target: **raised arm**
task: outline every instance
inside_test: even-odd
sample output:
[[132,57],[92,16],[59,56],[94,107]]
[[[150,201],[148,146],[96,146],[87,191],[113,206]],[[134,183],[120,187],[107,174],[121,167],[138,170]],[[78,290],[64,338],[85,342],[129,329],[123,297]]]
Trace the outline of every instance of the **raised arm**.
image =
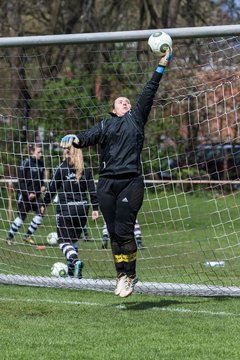
[[138,118],[138,119],[142,119],[142,120],[145,124],[147,120],[153,104],[153,100],[158,89],[160,81],[161,80],[166,67],[169,63],[172,57],[172,53],[171,49],[168,49],[165,56],[160,58],[158,65],[153,74],[151,78],[147,83],[144,88],[143,91],[138,100],[136,106],[133,111],[137,112]]

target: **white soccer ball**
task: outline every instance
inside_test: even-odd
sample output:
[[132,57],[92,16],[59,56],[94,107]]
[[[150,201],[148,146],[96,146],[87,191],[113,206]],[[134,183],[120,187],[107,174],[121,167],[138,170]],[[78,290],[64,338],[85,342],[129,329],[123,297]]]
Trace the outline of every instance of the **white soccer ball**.
[[66,277],[68,274],[68,266],[65,264],[60,262],[56,262],[56,264],[55,262],[51,268],[51,275],[55,277]]
[[55,245],[57,244],[58,236],[56,232],[52,232],[48,234],[47,237],[47,241],[49,245]]
[[156,55],[160,56],[164,56],[166,51],[168,48],[172,48],[172,41],[171,36],[164,32],[155,32],[150,36],[148,40],[148,44],[152,52]]

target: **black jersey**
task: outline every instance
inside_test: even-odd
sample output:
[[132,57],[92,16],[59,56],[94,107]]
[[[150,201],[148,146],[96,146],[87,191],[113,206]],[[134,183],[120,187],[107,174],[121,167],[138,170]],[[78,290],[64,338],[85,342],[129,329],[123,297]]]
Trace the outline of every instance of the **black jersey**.
[[42,160],[38,160],[32,157],[29,157],[23,161],[20,167],[19,166],[17,171],[18,179],[18,191],[17,196],[22,195],[23,200],[27,200],[30,193],[35,193],[37,198],[39,198],[41,194],[41,186],[45,186],[44,181],[44,172],[45,174],[44,164]]
[[137,176],[142,173],[140,157],[144,141],[144,127],[147,121],[153,103],[153,99],[158,88],[162,74],[155,71],[150,81],[145,86],[142,93],[139,98],[135,107],[121,117],[114,114],[108,119],[103,120],[87,131],[81,132],[78,136],[79,140],[79,144],[72,144],[76,147],[87,147],[87,146],[99,144],[100,148],[100,166],[99,173],[100,177],[109,176],[115,176],[129,174]]
[[79,181],[76,180],[76,170],[71,166],[67,160],[64,160],[56,170],[54,174],[52,179],[48,185],[48,190],[45,195],[44,200],[46,205],[50,203],[55,195],[58,194],[58,201],[57,212],[66,207],[67,206],[89,205],[89,200],[88,193],[93,210],[98,210],[98,202],[97,198],[95,185],[91,169],[89,168],[85,168]]

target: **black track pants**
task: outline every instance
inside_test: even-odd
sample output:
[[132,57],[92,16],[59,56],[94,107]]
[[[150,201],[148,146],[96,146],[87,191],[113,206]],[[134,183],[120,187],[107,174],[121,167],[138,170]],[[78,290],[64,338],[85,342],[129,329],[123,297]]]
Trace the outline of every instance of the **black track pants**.
[[116,269],[118,274],[123,272],[129,275],[135,275],[136,259],[136,254],[137,250],[134,235],[134,227],[138,212],[142,205],[144,193],[144,186],[142,176],[138,176],[130,179],[100,178],[97,189],[97,194],[100,208],[106,222],[111,241],[112,250]]

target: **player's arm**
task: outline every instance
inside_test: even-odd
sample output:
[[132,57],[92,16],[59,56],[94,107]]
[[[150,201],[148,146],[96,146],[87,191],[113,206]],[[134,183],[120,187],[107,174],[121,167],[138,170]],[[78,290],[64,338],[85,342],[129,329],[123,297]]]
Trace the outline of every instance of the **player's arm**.
[[88,130],[84,131],[77,135],[73,134],[69,134],[64,136],[61,140],[60,146],[64,148],[68,148],[71,146],[73,146],[77,148],[82,148],[90,146],[95,145],[98,143],[102,133],[102,130],[101,123],[99,123],[94,126]]
[[142,119],[144,123],[146,122],[152,106],[154,97],[158,89],[160,81],[161,80],[164,73],[165,69],[168,65],[172,57],[172,52],[169,48],[166,52],[165,56],[160,58],[157,67],[153,73],[153,74],[150,80],[145,86],[142,93],[139,98],[136,106],[134,110],[134,111],[138,113],[137,119]]

